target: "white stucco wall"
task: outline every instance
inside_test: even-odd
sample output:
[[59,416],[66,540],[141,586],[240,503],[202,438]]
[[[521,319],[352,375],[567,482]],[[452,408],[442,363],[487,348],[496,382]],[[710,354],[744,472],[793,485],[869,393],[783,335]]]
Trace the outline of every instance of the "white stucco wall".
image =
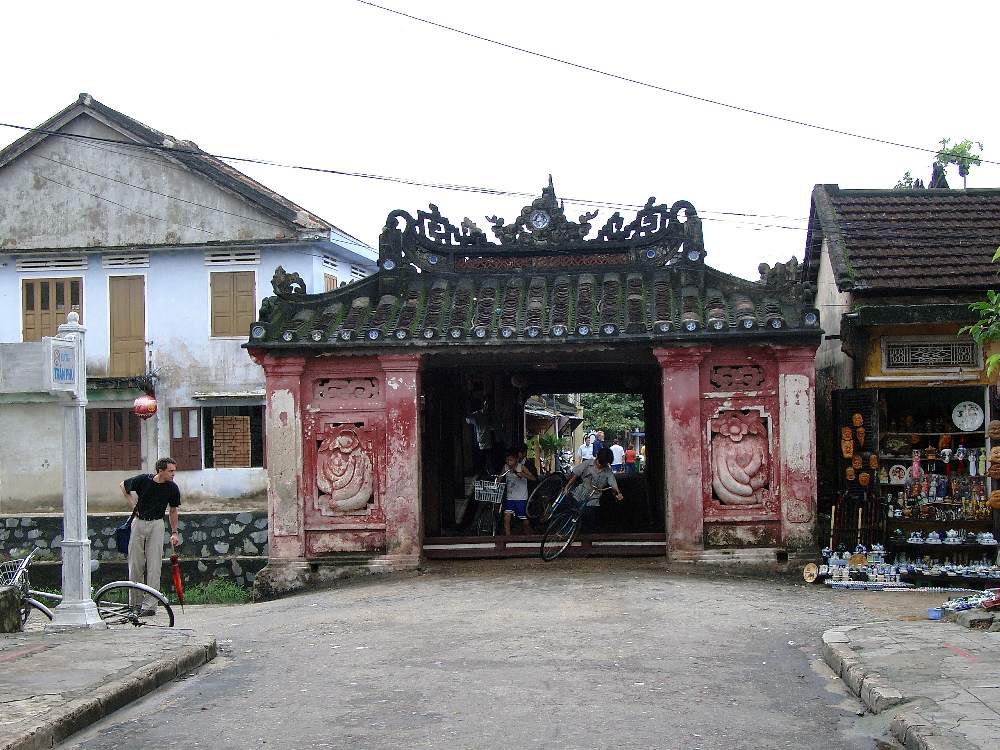
[[851,388],[853,384],[852,378],[853,368],[852,360],[841,351],[840,331],[842,315],[848,312],[852,303],[852,294],[838,290],[830,261],[827,242],[824,238],[821,255],[817,281],[816,304],[820,312],[820,323],[825,335],[817,352],[816,361],[817,373],[821,373],[831,380],[834,388]]
[[[48,138],[0,170],[0,250],[15,250],[185,244],[260,239],[295,239],[294,229],[205,178],[154,151],[70,138]],[[128,138],[86,113],[64,126],[62,132],[130,142]]]

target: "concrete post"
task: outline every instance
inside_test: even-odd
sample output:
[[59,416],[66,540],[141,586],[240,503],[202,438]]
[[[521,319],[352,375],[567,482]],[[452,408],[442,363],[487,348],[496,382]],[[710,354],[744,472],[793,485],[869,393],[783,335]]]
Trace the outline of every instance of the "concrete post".
[[806,548],[814,543],[813,535],[817,503],[815,417],[815,346],[778,347],[781,447],[782,538],[787,548]]
[[680,560],[696,559],[704,551],[703,456],[705,445],[701,422],[700,388],[700,365],[710,348],[703,346],[678,346],[669,348],[654,348],[653,353],[662,368],[664,457],[667,495],[667,553],[669,558]]
[[58,330],[61,337],[74,340],[76,359],[76,386],[70,401],[64,404],[63,447],[64,466],[63,495],[62,586],[63,600],[54,610],[54,620],[46,629],[106,628],[91,597],[91,559],[88,526],[86,475],[85,415],[87,402],[86,379],[85,327],[79,324],[79,314],[71,311],[66,324],[59,325]]
[[387,462],[383,499],[386,521],[386,554],[372,565],[395,570],[413,569],[418,565],[422,550],[422,534],[420,442],[420,355],[381,355],[379,361],[385,374],[386,390],[385,397],[387,445]]

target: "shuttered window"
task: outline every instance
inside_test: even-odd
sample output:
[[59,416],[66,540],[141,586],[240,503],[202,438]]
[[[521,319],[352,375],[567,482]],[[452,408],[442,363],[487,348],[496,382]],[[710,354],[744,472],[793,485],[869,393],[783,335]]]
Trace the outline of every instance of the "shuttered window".
[[324,291],[329,292],[337,289],[337,281],[336,277],[330,274],[324,274]]
[[140,439],[141,427],[140,420],[127,408],[119,409],[88,409],[86,413],[87,471],[105,471],[114,470],[141,471]]
[[80,316],[83,324],[82,307],[82,278],[51,278],[49,279],[22,279],[22,338],[23,342],[40,341],[44,336],[57,336],[59,325],[66,323],[68,313],[75,310]]
[[175,459],[177,469],[181,471],[190,470],[197,470],[202,469],[200,430],[200,416],[198,407],[170,409],[169,414],[170,419],[171,441],[170,456]]
[[254,272],[214,272],[210,274],[211,300],[211,335],[219,337],[239,336],[246,337],[255,318],[255,285]]

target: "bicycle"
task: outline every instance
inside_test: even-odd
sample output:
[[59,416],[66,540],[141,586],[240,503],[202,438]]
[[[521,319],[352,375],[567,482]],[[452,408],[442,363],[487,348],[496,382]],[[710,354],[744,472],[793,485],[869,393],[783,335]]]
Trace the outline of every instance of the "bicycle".
[[549,520],[551,507],[565,486],[569,476],[558,471],[547,475],[538,483],[529,496],[526,506],[526,515],[531,520],[545,522]]
[[[174,627],[174,614],[165,596],[158,591],[144,584],[118,580],[105,585],[92,594],[100,618],[111,627],[130,625],[136,627]],[[0,562],[0,585],[16,587],[20,592],[20,611],[22,628],[34,609],[52,621],[54,612],[38,598],[61,602],[63,597],[58,594],[31,589],[27,572],[36,553],[35,548],[24,558]],[[156,599],[158,604],[153,615],[142,615],[138,608],[129,605],[129,594],[133,591],[139,591]]]
[[555,560],[570,546],[579,530],[584,513],[588,504],[602,495],[610,487],[594,487],[584,500],[577,500],[572,493],[563,489],[551,505],[549,511],[549,521],[540,546],[540,555],[545,562]]
[[492,536],[496,534],[499,513],[502,505],[506,487],[505,479],[509,469],[502,474],[486,480],[476,480],[474,486],[474,499],[478,505],[473,525],[473,529],[476,535],[483,535]]

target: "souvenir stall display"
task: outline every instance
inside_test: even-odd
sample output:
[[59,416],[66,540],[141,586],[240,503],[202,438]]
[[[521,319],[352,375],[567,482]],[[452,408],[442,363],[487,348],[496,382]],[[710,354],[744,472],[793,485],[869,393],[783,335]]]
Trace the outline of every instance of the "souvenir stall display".
[[1000,419],[987,422],[982,388],[892,389],[849,392],[853,399],[838,410],[839,465],[838,498],[831,510],[830,540],[822,563],[805,577],[837,583],[901,585],[911,582],[980,587],[1000,584],[1000,568],[995,521],[1000,509]]

